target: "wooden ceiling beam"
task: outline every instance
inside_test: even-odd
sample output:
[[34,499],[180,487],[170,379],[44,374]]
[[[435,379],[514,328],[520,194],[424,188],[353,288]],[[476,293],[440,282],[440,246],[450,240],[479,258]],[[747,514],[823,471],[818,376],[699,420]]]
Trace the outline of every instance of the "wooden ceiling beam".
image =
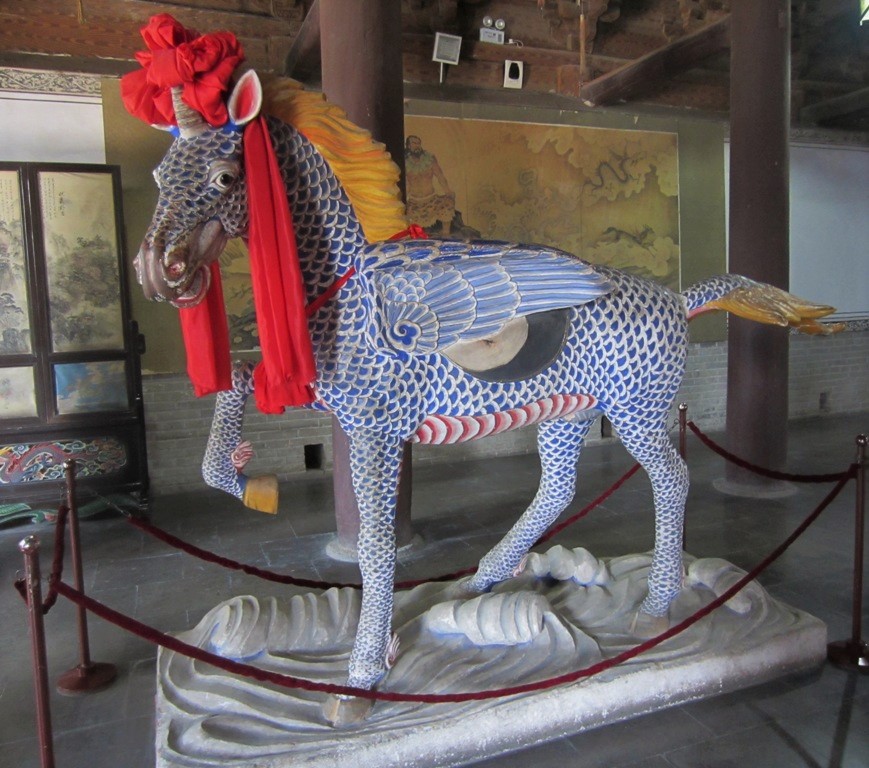
[[307,82],[318,77],[321,70],[320,36],[320,17],[319,0],[314,0],[302,23],[298,34],[292,44],[285,63],[284,74],[293,77],[302,82]]
[[[83,0],[81,17],[76,11],[76,3],[69,0],[39,0],[39,12],[0,5],[0,61],[5,66],[86,72],[96,74],[121,74],[137,66],[133,55],[145,47],[139,31],[153,14],[170,11],[186,26],[200,30],[233,29],[243,45],[248,63],[256,68],[276,69],[271,50],[279,51],[296,32],[296,22],[271,16],[185,7],[139,0],[121,3],[116,0]],[[278,67],[282,66],[285,54],[281,53]]]
[[730,20],[729,16],[703,29],[685,36],[642,57],[583,85],[580,91],[580,99],[588,106],[598,106],[623,100],[697,65],[701,61],[730,46]]
[[804,123],[818,124],[858,112],[869,109],[869,88],[864,88],[839,96],[835,97],[803,107],[799,113],[800,121]]

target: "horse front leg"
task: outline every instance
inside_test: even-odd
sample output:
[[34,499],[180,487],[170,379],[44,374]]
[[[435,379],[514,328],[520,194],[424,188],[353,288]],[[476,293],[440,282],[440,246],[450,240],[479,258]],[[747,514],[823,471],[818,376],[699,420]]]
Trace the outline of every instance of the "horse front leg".
[[242,471],[254,453],[251,444],[242,440],[242,428],[245,405],[248,398],[254,391],[253,376],[254,362],[235,362],[232,373],[232,389],[217,393],[212,425],[202,464],[202,477],[208,485],[228,493],[241,500],[247,507],[272,514],[276,513],[278,504],[278,483],[275,475],[248,477]]
[[[387,672],[391,636],[396,548],[395,519],[398,481],[403,453],[403,441],[398,437],[370,432],[352,431],[349,435],[351,474],[360,517],[358,559],[362,580],[362,597],[360,617],[349,664],[348,686],[371,690]],[[350,725],[363,719],[371,708],[371,700],[358,698],[333,696],[327,702],[323,712],[330,723],[337,726]]]

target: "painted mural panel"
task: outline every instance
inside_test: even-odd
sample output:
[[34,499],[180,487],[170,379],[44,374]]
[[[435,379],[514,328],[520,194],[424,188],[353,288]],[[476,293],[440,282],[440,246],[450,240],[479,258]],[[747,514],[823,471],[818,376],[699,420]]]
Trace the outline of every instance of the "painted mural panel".
[[652,278],[678,290],[680,259],[679,240],[678,153],[677,134],[416,116],[405,116],[408,215],[433,235],[462,238],[481,237],[557,246],[595,263],[612,266]]
[[18,173],[14,171],[0,171],[0,354],[30,353],[32,349],[26,263],[22,219],[22,208]]
[[59,414],[64,414],[113,410],[123,410],[129,407],[126,384],[125,361],[104,361],[100,362],[59,364],[54,367],[57,410]]
[[123,443],[114,437],[100,437],[91,439],[79,439],[0,445],[0,486],[27,483],[65,480],[64,462],[69,459],[76,461],[76,477],[81,478],[105,475],[120,471],[128,464],[127,450]]
[[123,349],[123,327],[112,177],[102,173],[42,172],[38,175],[50,306],[52,346],[55,352],[81,351],[100,349]]
[[37,407],[35,389],[34,369],[28,366],[0,368],[0,419],[13,418],[28,418],[37,416]]

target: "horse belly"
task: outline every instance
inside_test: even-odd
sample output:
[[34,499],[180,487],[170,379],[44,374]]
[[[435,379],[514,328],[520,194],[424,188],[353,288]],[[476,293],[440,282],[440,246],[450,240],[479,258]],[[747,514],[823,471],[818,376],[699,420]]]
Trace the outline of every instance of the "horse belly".
[[488,414],[469,416],[428,415],[410,440],[411,443],[434,445],[456,444],[493,435],[555,418],[581,418],[585,412],[594,410],[597,403],[596,397],[585,394],[576,395],[555,395],[524,406]]

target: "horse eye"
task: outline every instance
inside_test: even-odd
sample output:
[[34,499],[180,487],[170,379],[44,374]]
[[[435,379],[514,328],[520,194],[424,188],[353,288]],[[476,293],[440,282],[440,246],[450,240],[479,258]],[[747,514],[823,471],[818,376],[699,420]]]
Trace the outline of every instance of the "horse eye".
[[225,191],[230,187],[234,180],[234,176],[228,171],[223,171],[214,178],[213,183],[220,189]]

